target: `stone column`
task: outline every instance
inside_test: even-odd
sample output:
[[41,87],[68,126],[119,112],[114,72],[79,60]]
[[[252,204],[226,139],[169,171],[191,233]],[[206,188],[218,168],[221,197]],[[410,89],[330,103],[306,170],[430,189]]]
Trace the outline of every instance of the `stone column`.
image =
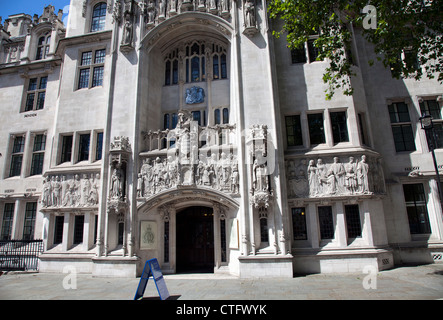
[[360,219],[361,223],[362,231],[362,236],[366,241],[367,245],[372,246],[374,245],[374,240],[372,228],[371,214],[369,208],[369,204],[367,200],[364,200],[360,206],[359,205],[360,216],[364,219]]
[[71,212],[65,212],[64,215],[63,235],[62,240],[62,251],[66,251],[71,247],[72,243],[72,236],[71,238],[72,231],[70,227],[73,224],[74,216]]
[[[21,239],[20,230],[22,230],[23,229],[19,227],[23,224],[21,222],[23,219],[23,215],[20,215],[20,212],[24,212],[21,207],[21,201],[17,198],[15,201],[13,218],[11,232],[11,239]],[[22,216],[22,219],[20,219],[20,216]]]
[[319,248],[319,243],[320,239],[318,225],[318,216],[316,207],[315,203],[309,203],[308,206],[308,214],[307,219],[308,217],[307,225],[308,223],[308,239],[310,242],[312,248]]
[[347,245],[347,238],[346,225],[345,218],[344,207],[342,202],[336,202],[334,206],[333,207],[333,216],[335,216],[335,238],[337,241],[338,246],[343,248],[348,246]]

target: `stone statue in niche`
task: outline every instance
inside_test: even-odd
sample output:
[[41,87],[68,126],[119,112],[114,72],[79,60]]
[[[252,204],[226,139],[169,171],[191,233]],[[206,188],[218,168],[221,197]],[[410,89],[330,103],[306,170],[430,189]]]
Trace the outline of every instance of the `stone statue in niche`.
[[186,89],[185,98],[185,103],[188,104],[194,104],[203,103],[204,101],[205,95],[204,90],[203,88],[194,86],[195,87],[193,87]]
[[128,51],[132,48],[133,34],[134,12],[134,7],[133,0],[125,0],[123,17],[124,16],[123,28],[123,32],[121,44],[121,51]]
[[98,205],[99,200],[100,178],[100,174],[83,174],[82,175],[76,174],[71,175],[68,179],[66,175],[61,176],[61,180],[59,175],[49,176],[44,179],[42,196],[41,201],[43,207],[46,208],[92,207]]
[[177,13],[177,0],[171,0],[170,3],[170,13],[171,17],[172,15],[176,15]]
[[154,24],[155,20],[155,1],[153,0],[149,0],[147,7],[147,24],[150,25]]
[[[288,160],[287,171],[288,196],[291,198],[323,197],[336,196],[359,195],[377,193],[384,193],[384,178],[383,180],[379,159],[374,159],[368,163],[366,155],[362,155],[360,161],[356,161],[354,156],[350,156],[347,163],[341,163],[339,157],[334,157],[324,164],[323,159],[317,159],[317,163],[314,159],[310,159],[307,168],[304,170],[306,163],[306,159],[301,159],[297,167],[294,160]],[[371,171],[371,164],[376,168]],[[302,174],[303,170],[306,174]]]
[[256,12],[255,1],[253,0],[245,0],[244,4],[245,24],[245,28],[256,28]]
[[111,179],[110,196],[113,199],[121,199],[124,197],[123,190],[123,183],[124,175],[123,170],[122,170],[120,165],[118,165],[113,168],[112,173]]
[[205,4],[205,0],[198,0],[198,10],[201,11],[205,11],[206,9]]
[[229,12],[229,4],[228,0],[221,0],[221,8],[222,14],[224,14]]
[[231,177],[231,193],[235,194],[239,193],[239,176],[238,165],[233,159],[233,163]]
[[264,163],[259,163],[257,159],[255,161],[254,159],[253,170],[253,185],[254,191],[267,191],[269,188],[268,174],[267,169],[267,165]]
[[209,0],[209,8],[210,12],[217,12],[217,5],[216,0]]
[[131,20],[130,22],[130,17],[127,13],[125,17],[126,17],[124,24],[124,34],[122,44],[125,45],[130,45],[132,41],[133,26]]
[[167,3],[166,5],[167,1],[165,0],[160,0],[159,7],[159,20],[162,21],[165,19],[166,13],[166,9]]

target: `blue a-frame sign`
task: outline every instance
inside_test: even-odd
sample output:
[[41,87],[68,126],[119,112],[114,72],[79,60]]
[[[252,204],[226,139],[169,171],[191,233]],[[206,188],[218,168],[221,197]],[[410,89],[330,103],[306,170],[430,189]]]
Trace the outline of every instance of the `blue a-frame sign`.
[[159,295],[161,300],[166,300],[170,295],[166,286],[161,269],[159,265],[158,260],[156,258],[146,261],[140,280],[134,299],[137,300],[143,297],[146,286],[150,277],[152,277],[154,281]]

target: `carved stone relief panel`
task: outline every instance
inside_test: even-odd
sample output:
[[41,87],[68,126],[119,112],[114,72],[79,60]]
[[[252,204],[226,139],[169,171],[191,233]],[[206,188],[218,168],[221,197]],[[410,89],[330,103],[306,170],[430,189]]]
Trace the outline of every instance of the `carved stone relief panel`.
[[137,190],[137,198],[148,198],[162,191],[177,187],[184,186],[206,187],[230,194],[238,194],[239,190],[239,178],[237,158],[235,154],[222,152],[221,154],[216,153],[212,153],[210,157],[203,155],[196,164],[190,163],[181,163],[178,158],[172,156],[166,157],[158,157],[154,158],[148,157],[142,159],[142,165],[138,175]]
[[68,208],[91,207],[96,207],[99,202],[99,193],[101,181],[99,173],[76,173],[74,174],[69,174],[51,175],[44,178],[43,183],[43,188],[41,201],[43,208]]
[[[138,198],[148,198],[164,190],[182,186],[208,187],[213,189],[231,194],[239,194],[239,177],[236,151],[229,145],[211,145],[207,139],[207,144],[201,145],[199,135],[202,130],[195,121],[191,121],[192,114],[185,111],[179,111],[177,127],[165,133],[174,139],[165,141],[169,144],[172,140],[174,145],[162,150],[155,150],[151,153],[144,153],[141,157],[142,165],[138,174],[137,191]],[[151,139],[154,133],[144,133],[145,138]],[[219,128],[213,128],[218,137]],[[204,130],[212,129],[208,127]]]
[[[230,0],[151,0],[143,0],[138,2],[139,8],[145,22],[147,29],[151,29],[160,23],[176,15],[186,12],[198,11],[199,12],[205,12],[210,14],[219,16],[226,20],[229,20],[231,16],[230,10],[231,8],[231,4]],[[253,17],[249,18],[255,20],[255,11]]]
[[385,194],[385,185],[383,171],[381,165],[381,159],[364,155],[349,155],[347,156],[324,157],[296,159],[286,159],[286,167],[288,194],[288,198],[303,198],[322,197],[339,196],[360,195]]

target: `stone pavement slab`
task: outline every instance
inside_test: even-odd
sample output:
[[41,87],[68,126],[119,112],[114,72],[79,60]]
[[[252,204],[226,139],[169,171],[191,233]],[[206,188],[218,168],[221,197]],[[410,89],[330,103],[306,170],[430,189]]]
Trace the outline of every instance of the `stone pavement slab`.
[[[434,264],[419,266],[405,266],[372,274],[318,274],[281,279],[241,279],[228,275],[200,274],[168,275],[164,276],[167,287],[173,299],[184,300],[364,300],[382,300],[386,299],[403,300],[426,300],[443,299],[443,264]],[[0,275],[0,300],[133,300],[140,278],[100,278],[85,274],[59,274],[8,272]],[[158,299],[158,294],[153,281],[149,279],[144,295],[145,299]]]

